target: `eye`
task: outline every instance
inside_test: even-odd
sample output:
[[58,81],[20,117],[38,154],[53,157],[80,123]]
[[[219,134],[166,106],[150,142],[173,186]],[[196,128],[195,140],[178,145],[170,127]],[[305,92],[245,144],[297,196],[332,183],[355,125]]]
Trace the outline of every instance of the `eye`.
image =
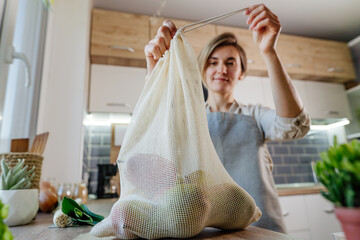
[[216,66],[217,65],[217,61],[210,61],[209,64],[209,66]]
[[236,64],[236,62],[234,61],[230,61],[225,64],[228,66],[235,66]]

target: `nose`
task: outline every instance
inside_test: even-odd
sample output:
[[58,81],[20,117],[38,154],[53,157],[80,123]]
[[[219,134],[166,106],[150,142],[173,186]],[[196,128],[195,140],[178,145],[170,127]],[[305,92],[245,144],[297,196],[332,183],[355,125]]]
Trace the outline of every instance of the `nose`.
[[218,64],[217,71],[219,74],[226,74],[227,72],[227,68],[225,64]]

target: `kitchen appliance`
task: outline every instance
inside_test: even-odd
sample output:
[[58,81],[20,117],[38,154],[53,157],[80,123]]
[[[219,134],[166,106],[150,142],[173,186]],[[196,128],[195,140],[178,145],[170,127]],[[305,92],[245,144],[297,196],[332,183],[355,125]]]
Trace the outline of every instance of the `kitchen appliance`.
[[98,176],[97,197],[100,198],[114,198],[119,197],[118,193],[117,192],[116,175],[118,171],[117,165],[115,164],[98,164]]

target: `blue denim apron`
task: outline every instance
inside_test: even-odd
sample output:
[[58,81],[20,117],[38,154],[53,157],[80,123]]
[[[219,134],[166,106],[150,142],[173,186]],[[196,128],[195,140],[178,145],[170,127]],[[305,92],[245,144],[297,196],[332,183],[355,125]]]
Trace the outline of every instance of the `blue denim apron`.
[[207,116],[210,135],[218,155],[225,168],[233,179],[252,196],[263,214],[260,220],[252,225],[271,230],[281,232],[286,232],[278,199],[278,197],[269,163],[266,162],[265,154],[268,154],[264,139],[262,134],[258,128],[256,122],[252,117],[241,114],[218,112],[209,112]]

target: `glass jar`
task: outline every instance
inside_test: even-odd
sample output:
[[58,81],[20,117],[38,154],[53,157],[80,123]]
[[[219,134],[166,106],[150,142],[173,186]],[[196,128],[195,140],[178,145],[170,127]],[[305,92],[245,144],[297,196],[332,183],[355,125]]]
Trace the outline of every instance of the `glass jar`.
[[83,182],[76,184],[74,195],[75,199],[80,198],[82,203],[82,204],[86,204],[87,202],[88,194],[88,190],[86,184]]

